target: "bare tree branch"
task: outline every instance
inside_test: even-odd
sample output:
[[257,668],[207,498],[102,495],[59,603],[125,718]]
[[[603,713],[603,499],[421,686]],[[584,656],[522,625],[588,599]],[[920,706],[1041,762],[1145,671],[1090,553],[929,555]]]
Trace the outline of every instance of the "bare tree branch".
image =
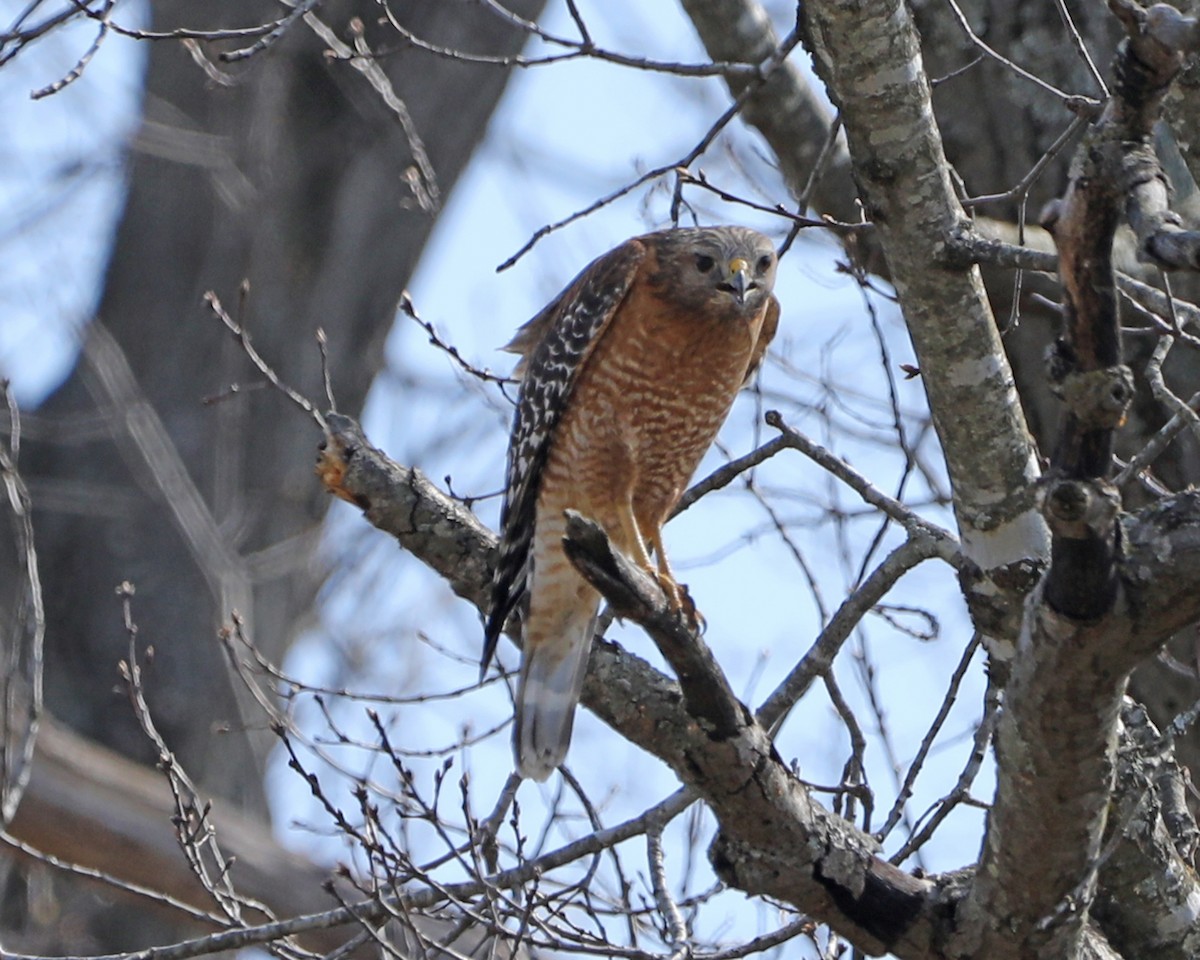
[[[678,715],[678,687],[612,644],[596,642],[583,702],[639,745],[663,758],[714,807],[723,831],[710,855],[725,880],[748,892],[782,898],[827,921],[867,950],[888,949],[900,957],[927,958],[934,938],[949,934],[936,928],[937,903],[957,903],[970,889],[961,879],[917,880],[884,863],[876,854],[874,842],[812,802],[774,754],[763,731],[713,673],[703,677],[703,660],[688,668],[695,683],[693,698],[710,722],[698,725]],[[350,420],[329,417],[333,434],[322,457],[327,461],[335,449],[348,457],[338,475],[341,493],[364,508],[371,519],[445,575],[457,592],[479,605],[484,601],[494,540],[467,511],[439,492],[414,470],[398,468],[366,443]],[[628,579],[620,572],[604,584],[626,588],[620,601],[667,650],[677,651],[685,665],[692,662],[687,628],[670,613],[657,585],[631,570]],[[711,731],[724,729],[728,736],[711,740]],[[747,777],[758,782],[757,789],[747,790]],[[612,689],[626,690],[624,697],[612,698]],[[813,851],[828,851],[836,863]],[[744,804],[757,797],[751,810]]]

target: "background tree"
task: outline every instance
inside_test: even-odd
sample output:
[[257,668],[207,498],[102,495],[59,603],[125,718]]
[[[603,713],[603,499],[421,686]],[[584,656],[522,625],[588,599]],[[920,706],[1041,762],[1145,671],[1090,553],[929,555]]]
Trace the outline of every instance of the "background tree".
[[[148,43],[142,117],[128,154],[128,190],[96,309],[74,374],[47,400],[26,437],[21,469],[33,485],[38,549],[46,607],[46,704],[55,718],[101,744],[148,763],[156,757],[127,704],[112,695],[114,665],[126,645],[112,592],[122,578],[136,583],[146,604],[138,619],[158,651],[150,700],[163,735],[199,782],[253,814],[266,814],[261,775],[269,741],[211,637],[232,608],[243,612],[271,657],[279,657],[307,618],[322,576],[313,554],[327,497],[312,482],[312,454],[272,398],[251,391],[245,403],[201,404],[241,378],[240,353],[206,321],[205,290],[235,293],[246,280],[243,318],[263,351],[291,354],[279,373],[300,385],[321,383],[319,354],[309,348],[320,325],[346,345],[330,375],[341,402],[357,410],[382,362],[382,339],[442,204],[481,136],[509,73],[416,52],[377,63],[324,57],[331,44],[343,54],[380,36],[373,3],[308,4],[292,13],[272,3],[207,4],[199,23],[190,4],[153,3],[148,34],[195,28],[216,40]],[[418,3],[405,13],[414,30],[451,46],[510,56],[525,42],[526,32],[488,10]],[[73,5],[35,4],[17,11],[5,40],[5,57],[16,57],[56,23],[80,14]],[[48,950],[128,949],[145,943],[142,923],[99,918],[76,940]],[[513,15],[536,16],[540,2],[512,4]],[[95,30],[112,29],[100,8]],[[452,112],[456,123],[434,122]]]
[[[333,690],[308,690],[275,668],[318,579],[299,568],[317,507],[298,426],[265,391],[202,413],[194,400],[244,376],[244,357],[211,323],[168,328],[147,319],[205,310],[201,294],[213,288],[284,381],[320,396],[319,354],[306,331],[329,326],[332,391],[344,411],[357,411],[389,308],[404,286],[377,237],[417,238],[468,145],[438,155],[431,131],[472,141],[481,124],[449,124],[432,63],[494,93],[531,25],[501,14],[506,41],[462,26],[497,9],[392,8],[389,23],[323,3],[315,42],[288,16],[241,68],[249,75],[229,94],[215,53],[247,38],[153,43],[153,57],[185,70],[164,87],[179,112],[157,120],[152,99],[136,143],[147,153],[194,161],[212,192],[164,184],[161,160],[138,159],[97,323],[88,329],[79,383],[59,390],[46,412],[77,410],[89,382],[112,434],[94,445],[112,518],[101,529],[34,514],[47,606],[47,697],[53,711],[113,745],[152,758],[147,718],[205,791],[261,805],[252,764],[270,738],[241,735],[265,709],[325,818],[354,851],[355,911],[302,921],[297,929],[438,910],[452,926],[420,935],[444,944],[460,924],[544,947],[618,953],[745,955],[799,938],[829,956],[843,943],[900,956],[1192,956],[1194,929],[1171,919],[1193,896],[1195,834],[1171,746],[1187,750],[1188,713],[1161,737],[1143,711],[1120,700],[1127,674],[1194,618],[1191,496],[1165,494],[1191,477],[1194,445],[1161,446],[1194,418],[1176,394],[1190,395],[1187,328],[1193,309],[1123,277],[1121,291],[1135,299],[1128,362],[1143,390],[1123,371],[1106,271],[1112,229],[1128,210],[1139,256],[1168,270],[1193,265],[1192,238],[1164,213],[1163,175],[1144,149],[1195,25],[1164,7],[976,4],[810,4],[776,11],[782,39],[756,4],[684,2],[711,63],[663,64],[593,40],[594,13],[567,4],[572,37],[541,36],[554,50],[692,81],[721,77],[733,99],[693,151],[665,158],[622,193],[646,191],[649,218],[757,219],[782,236],[822,225],[844,245],[843,269],[861,282],[879,364],[875,391],[858,397],[833,366],[813,374],[786,342],[754,399],[775,406],[766,438],[729,432],[730,460],[701,489],[735,483],[771,522],[746,534],[759,550],[790,553],[792,581],[810,584],[785,665],[765,668],[776,692],[752,698],[758,725],[733,696],[756,675],[712,616],[715,657],[661,611],[661,598],[605,556],[602,534],[579,527],[575,552],[620,613],[645,625],[680,684],[611,643],[597,644],[584,700],[609,726],[665,763],[685,789],[648,808],[645,791],[604,806],[593,771],[535,798],[477,765],[503,748],[504,683],[461,694],[461,714],[434,684],[367,716]],[[345,419],[329,419],[324,478],[476,604],[482,598],[492,541],[464,501],[385,461]],[[957,576],[975,637],[961,637],[928,733],[901,755],[889,724],[912,703],[886,707],[864,615],[876,609],[899,635],[955,615],[898,578],[933,558]],[[121,557],[138,589],[125,613],[158,647],[142,710],[116,712],[102,677],[130,635],[113,612],[111,562],[87,558],[81,543]],[[994,731],[998,780],[978,872],[906,872],[981,794],[970,789]],[[908,806],[966,677],[975,676],[977,724],[927,822]],[[687,852],[712,838],[710,865],[729,887],[787,907],[790,916],[764,933],[743,919],[718,929],[732,909]],[[866,535],[837,493],[811,541],[791,506],[832,477],[862,497],[873,525]],[[80,451],[25,443],[19,465],[33,495],[58,471],[79,476]],[[461,608],[434,628],[435,588],[425,586],[408,614],[432,639],[454,634],[451,658],[475,643]],[[1188,704],[1194,669],[1175,661],[1176,688],[1155,680],[1139,687],[1160,726]],[[219,875],[208,882],[231,925],[255,931],[207,940],[208,950],[294,933],[237,913]],[[891,446],[870,463],[890,497],[790,425],[806,416],[839,453]],[[1079,152],[1071,191],[1053,212],[1066,296],[1037,272],[1055,269],[1048,236],[1029,222],[1067,184],[1067,161]],[[484,412],[498,452],[505,410],[495,378],[462,360]],[[1185,195],[1193,125],[1186,97],[1168,106],[1179,162],[1170,168]],[[813,712],[836,712],[839,765],[812,754]],[[229,141],[153,137],[207,112]],[[801,40],[839,114],[833,123],[796,66]],[[890,335],[876,284],[893,286],[913,346]],[[898,346],[929,399],[928,421],[895,378]],[[778,160],[778,177],[753,166],[739,114]],[[488,489],[478,462],[459,452],[453,491]],[[461,726],[446,749],[410,716],[422,710]],[[190,393],[180,385],[206,353],[228,364]],[[213,718],[238,730],[225,762],[208,749]],[[845,603],[826,603],[828,559],[847,570]],[[1113,427],[1127,419],[1119,454],[1134,463],[1108,483]],[[124,475],[152,505],[111,507]],[[391,203],[358,185],[363,163],[393,190]],[[231,674],[203,638],[224,622]],[[432,751],[468,765],[462,780],[421,758]],[[362,81],[321,47],[361,54]],[[1115,83],[1105,70],[1123,33],[1131,38]],[[1143,512],[1115,526],[1116,490]],[[204,243],[178,244],[180,222],[203,226]],[[394,73],[408,65],[425,82],[410,95]],[[809,474],[780,463],[798,450],[818,464]],[[389,139],[373,166],[357,137]],[[1040,355],[1067,320],[1049,376]],[[161,215],[208,195],[206,214]],[[848,696],[836,678],[857,669],[862,691]],[[153,553],[157,539],[170,540],[186,563]],[[830,788],[832,812],[811,799],[819,782]],[[742,617],[738,633],[755,633],[763,619]],[[779,758],[798,757],[807,787]],[[985,694],[975,651],[989,655]],[[232,157],[204,150],[245,141]],[[177,588],[160,578],[195,569]],[[380,80],[386,66],[403,109]]]

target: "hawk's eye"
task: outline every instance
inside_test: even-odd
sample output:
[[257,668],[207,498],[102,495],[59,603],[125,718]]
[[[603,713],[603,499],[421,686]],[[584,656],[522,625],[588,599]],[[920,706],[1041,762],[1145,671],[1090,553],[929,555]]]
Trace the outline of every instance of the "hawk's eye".
[[759,258],[757,265],[757,271],[760,275],[764,274],[770,267],[773,261],[773,257],[770,255],[764,255]]
[[715,261],[712,257],[700,254],[696,256],[695,260],[697,268],[701,273],[707,273],[714,267]]

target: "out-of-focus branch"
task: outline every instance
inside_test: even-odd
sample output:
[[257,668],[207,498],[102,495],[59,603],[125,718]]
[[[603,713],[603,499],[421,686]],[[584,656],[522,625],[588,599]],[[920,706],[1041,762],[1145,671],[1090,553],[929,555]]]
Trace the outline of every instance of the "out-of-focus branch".
[[[776,68],[761,88],[751,94],[742,110],[742,118],[763,135],[776,155],[786,182],[798,197],[809,182],[834,121],[795,64],[789,61]],[[755,0],[681,0],[710,56],[716,61],[763,62],[780,44],[765,9]],[[841,221],[854,222],[860,218],[855,200],[857,195],[845,146],[839,143],[829,158],[824,174],[816,178],[807,200],[810,206]],[[747,79],[730,75],[725,79],[735,98],[746,88]]]
[[[25,797],[9,829],[9,836],[28,850],[5,843],[8,852],[32,858],[35,851],[144,889],[138,899],[166,910],[177,911],[170,899],[204,912],[213,907],[211,896],[197,883],[182,854],[171,819],[175,811],[171,791],[162,775],[73,733],[46,718],[38,738],[32,777]],[[270,825],[243,816],[230,804],[219,804],[210,812],[227,853],[237,859],[230,876],[244,893],[269,905],[277,914],[288,916],[318,912],[334,905],[323,889],[331,872],[276,844]],[[314,931],[305,942],[313,949],[332,950],[346,941],[345,931]],[[105,889],[119,891],[123,888],[105,884]]]
[[0,381],[0,390],[6,402],[8,443],[0,443],[0,516],[9,515],[12,522],[0,525],[0,531],[11,526],[12,550],[16,553],[15,574],[5,591],[0,593],[0,779],[0,826],[7,825],[18,805],[30,777],[32,757],[41,717],[43,694],[43,652],[45,616],[34,536],[31,498],[18,470],[21,434],[21,416],[7,381]]

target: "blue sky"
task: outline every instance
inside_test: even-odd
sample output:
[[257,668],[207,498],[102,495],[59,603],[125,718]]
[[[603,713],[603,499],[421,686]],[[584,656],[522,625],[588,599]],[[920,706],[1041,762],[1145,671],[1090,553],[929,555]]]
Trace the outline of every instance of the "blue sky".
[[[641,190],[544,240],[510,271],[495,271],[540,225],[565,217],[641,173],[685,154],[729,103],[721,81],[658,76],[587,61],[517,72],[470,168],[446,205],[410,290],[418,311],[477,365],[507,372],[512,359],[496,349],[589,260],[627,237],[666,224],[669,193],[660,187]],[[139,51],[129,43],[108,43],[80,81],[51,99],[31,102],[28,93],[66,71],[91,38],[88,29],[59,36],[0,72],[0,218],[10,254],[0,259],[0,375],[12,378],[21,401],[32,404],[70,368],[76,332],[92,306],[120,195],[122,141],[134,123]],[[754,480],[774,515],[749,491],[733,487],[703,501],[668,527],[667,550],[709,620],[707,637],[737,690],[752,704],[761,700],[809,645],[820,627],[819,603],[793,558],[805,557],[827,611],[840,602],[879,523],[849,492],[794,453],[760,468]],[[781,265],[777,292],[783,305],[783,326],[756,393],[742,395],[718,443],[732,457],[772,434],[761,423],[761,409],[778,406],[788,421],[850,460],[885,492],[894,493],[904,462],[889,441],[890,415],[879,356],[886,345],[892,369],[913,358],[898,312],[884,296],[865,293],[836,266],[841,252],[828,238],[805,233]],[[325,561],[339,570],[323,599],[319,625],[293,649],[287,668],[315,682],[342,682],[402,696],[469,684],[480,639],[478,615],[347,507],[337,506],[329,524]],[[904,579],[890,602],[933,610],[939,621],[939,638],[922,642],[872,617],[836,665],[838,679],[867,734],[870,778],[885,812],[894,791],[892,765],[911,759],[971,633],[953,577],[929,563]],[[415,463],[436,479],[450,474],[458,493],[495,491],[502,475],[508,408],[495,392],[465,379],[411,322],[401,317],[389,341],[389,368],[372,393],[364,420],[372,439],[403,463]],[[580,717],[568,762],[614,822],[669,794],[676,784],[670,773],[586,715]],[[675,4],[580,3],[599,44],[644,56],[699,62],[704,53]],[[843,726],[823,694],[814,689],[781,733],[779,748],[814,783],[836,783],[849,746]],[[477,731],[504,722],[511,705],[496,685],[459,701],[396,706],[392,719],[408,746],[455,742],[465,724]],[[701,164],[713,180],[778,202],[789,199],[755,133],[735,126]],[[950,789],[966,754],[985,679],[977,662],[911,806],[914,817]],[[288,842],[334,857],[337,851],[290,822],[318,823],[323,816],[278,764],[270,774],[279,830]],[[925,867],[942,870],[975,860],[981,820],[977,812],[963,812],[927,850]],[[458,761],[472,770],[479,805],[487,805],[509,769],[507,732],[469,749]],[[703,218],[751,223],[780,238],[784,225],[696,195]],[[911,435],[918,435],[925,411],[921,381],[899,381],[895,389]],[[937,442],[928,434],[919,448],[935,485],[945,485]],[[520,797],[531,818],[557,787],[525,784]],[[658,659],[641,632],[627,627],[611,634],[647,658]],[[872,692],[882,705],[894,755],[883,749],[871,706]],[[363,708],[346,703],[337,714],[349,727],[365,731]],[[550,29],[571,32],[562,4],[550,2]],[[929,500],[929,485],[917,475],[906,490],[914,504]],[[953,525],[948,509],[932,506],[921,511],[942,525]],[[477,507],[485,522],[496,525],[495,499]],[[714,449],[699,471],[703,475],[726,458]],[[992,791],[985,771],[974,792],[986,800]],[[347,665],[346,650],[365,652],[357,670]],[[20,5],[0,0],[0,19]],[[412,761],[424,776],[438,764]],[[64,168],[80,172],[62,187]],[[878,339],[867,306],[877,313]]]

